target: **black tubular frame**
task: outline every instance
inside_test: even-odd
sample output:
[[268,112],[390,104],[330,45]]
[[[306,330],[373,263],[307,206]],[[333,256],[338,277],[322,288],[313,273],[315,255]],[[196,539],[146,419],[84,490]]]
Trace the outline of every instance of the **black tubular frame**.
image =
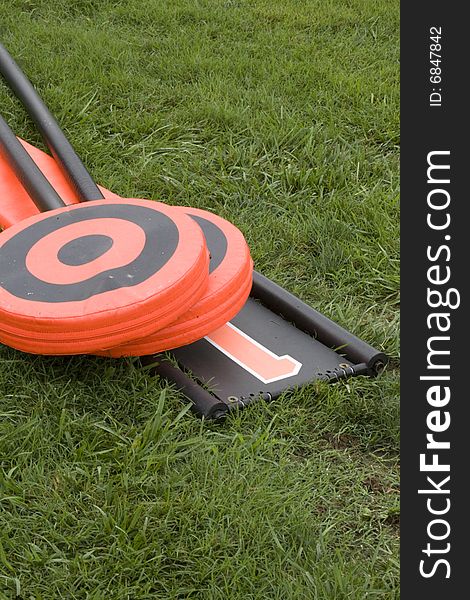
[[7,161],[18,179],[36,205],[38,209],[42,212],[64,207],[65,203],[61,199],[39,168],[26,151],[2,116],[0,114],[0,152]]
[[0,42],[0,73],[16,96],[21,102],[40,132],[43,139],[56,160],[60,165],[64,174],[67,178],[81,201],[104,199],[103,195],[96,184],[55,119],[38,94],[28,79],[3,45]]
[[149,373],[163,378],[176,384],[177,389],[185,395],[192,403],[193,412],[206,419],[217,420],[226,416],[229,410],[227,404],[221,401],[205,389],[178,367],[173,366],[169,360],[163,355],[156,356],[145,356],[140,359],[143,366],[149,366]]
[[260,300],[265,306],[294,324],[299,329],[317,339],[329,348],[337,349],[351,361],[356,364],[366,363],[369,375],[377,375],[382,371],[388,360],[385,354],[377,350],[320,313],[302,301],[298,298],[258,272],[254,272],[252,290],[250,295],[254,298]]
[[[253,277],[253,284],[250,296],[259,301],[268,308],[285,319],[329,348],[336,349],[355,365],[354,373],[375,376],[383,370],[388,361],[386,355],[355,336],[261,274],[255,271]],[[82,201],[104,198],[98,187],[67,139],[64,133],[27,78],[5,48],[0,43],[0,73],[23,105],[37,126],[45,142]],[[174,366],[162,355],[141,357],[142,365],[149,365],[150,372],[174,382],[181,391],[192,401],[195,412],[207,418],[219,418],[228,413],[229,407],[201,386],[182,370]]]

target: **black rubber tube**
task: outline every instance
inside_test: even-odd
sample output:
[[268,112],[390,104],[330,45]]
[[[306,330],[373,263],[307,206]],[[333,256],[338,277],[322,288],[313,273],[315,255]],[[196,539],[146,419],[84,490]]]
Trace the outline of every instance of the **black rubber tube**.
[[293,323],[300,329],[311,335],[330,348],[338,349],[353,363],[366,363],[372,375],[380,372],[388,360],[385,354],[379,351],[343,328],[258,272],[253,273],[253,287],[250,295],[254,298],[260,300],[265,306]]
[[176,384],[177,389],[183,393],[193,403],[192,410],[199,416],[208,419],[219,419],[225,417],[228,412],[228,406],[203,388],[180,369],[174,366],[164,356],[154,356],[150,357],[141,357],[142,364],[152,366],[149,370],[152,375],[158,375],[163,378]]
[[103,199],[103,195],[56,121],[28,79],[3,45],[0,42],[0,73],[14,93],[21,102],[36,125],[45,142],[79,197],[80,201]]
[[26,151],[4,119],[0,115],[0,153],[10,166],[18,179],[21,183],[39,210],[42,212],[58,208],[65,207],[64,203],[39,168]]

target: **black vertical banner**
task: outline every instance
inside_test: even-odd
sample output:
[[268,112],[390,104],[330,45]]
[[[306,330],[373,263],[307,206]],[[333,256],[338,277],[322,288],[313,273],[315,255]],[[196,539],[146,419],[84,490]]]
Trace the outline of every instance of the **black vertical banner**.
[[470,410],[470,333],[468,307],[468,279],[470,275],[470,230],[469,223],[470,195],[467,182],[470,177],[469,127],[467,91],[469,87],[466,45],[470,35],[462,3],[432,1],[419,3],[403,2],[401,23],[402,225],[402,494],[401,538],[402,542],[402,595],[405,600],[467,597],[470,574],[467,539],[470,533],[467,514],[470,508]]

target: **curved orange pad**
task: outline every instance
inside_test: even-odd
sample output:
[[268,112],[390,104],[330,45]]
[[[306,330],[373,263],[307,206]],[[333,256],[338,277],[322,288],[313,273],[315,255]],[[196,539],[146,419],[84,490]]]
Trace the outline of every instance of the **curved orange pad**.
[[[41,214],[23,187],[6,161],[0,155],[0,228],[5,229],[29,217]],[[78,203],[78,198],[73,188],[67,180],[53,157],[23,140],[19,140],[62,199],[66,205]],[[106,189],[99,187],[104,197],[110,199],[120,197]]]
[[207,287],[209,259],[204,237],[199,227],[185,214],[163,204],[145,200],[113,199],[73,205],[30,217],[0,233],[0,341],[17,349],[32,353],[51,354],[68,354],[89,353],[129,342],[136,337],[149,335],[172,322],[187,311],[202,295]]
[[125,356],[136,356],[155,353],[192,343],[225,324],[239,312],[248,298],[252,284],[253,265],[248,246],[243,235],[234,225],[220,217],[204,210],[184,207],[175,207],[176,210],[192,217],[202,229],[211,255],[209,284],[202,298],[183,315],[168,326],[146,337],[121,346],[112,348],[100,354],[116,357]]

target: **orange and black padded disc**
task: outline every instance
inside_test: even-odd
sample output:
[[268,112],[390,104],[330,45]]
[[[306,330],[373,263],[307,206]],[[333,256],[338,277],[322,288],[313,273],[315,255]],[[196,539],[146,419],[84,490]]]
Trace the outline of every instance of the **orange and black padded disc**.
[[202,231],[193,220],[180,211],[157,202],[129,199],[112,199],[68,206],[30,217],[10,227],[0,234],[0,342],[26,352],[46,354],[67,354],[90,353],[125,343],[150,334],[172,322],[187,311],[204,293],[208,284],[209,256]]
[[183,315],[168,326],[148,336],[108,350],[102,354],[115,357],[130,355],[135,356],[155,353],[191,343],[201,338],[223,325],[237,314],[245,303],[251,290],[253,266],[248,246],[242,233],[233,225],[224,219],[204,210],[175,206],[174,211],[188,215],[198,224],[203,231],[210,254],[210,269],[209,284],[201,299]]

